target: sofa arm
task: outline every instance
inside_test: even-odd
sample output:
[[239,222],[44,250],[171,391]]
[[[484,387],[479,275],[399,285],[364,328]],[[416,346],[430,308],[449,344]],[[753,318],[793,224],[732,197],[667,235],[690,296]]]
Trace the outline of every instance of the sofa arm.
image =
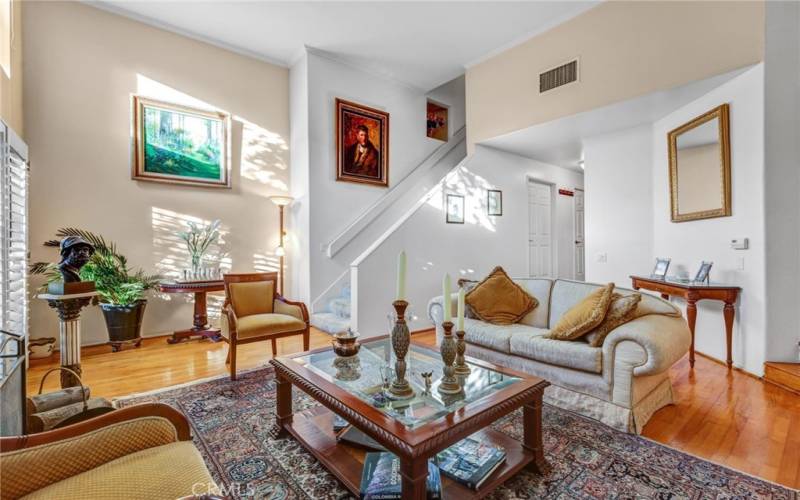
[[[437,296],[430,300],[427,307],[428,317],[435,325],[437,344],[438,345],[443,334],[442,328],[443,318],[443,296]],[[457,310],[458,293],[451,293],[451,312],[454,316]]]
[[626,362],[631,364],[633,376],[655,375],[666,371],[687,353],[691,342],[691,335],[686,321],[682,318],[652,314],[635,319],[613,330],[603,342],[604,373],[612,374],[616,362]]
[[149,448],[191,439],[189,424],[184,415],[168,405],[160,403],[150,403],[120,409],[76,424],[33,435],[4,438],[0,439],[0,462],[3,473],[3,480],[0,488],[2,498],[17,498],[122,457]]

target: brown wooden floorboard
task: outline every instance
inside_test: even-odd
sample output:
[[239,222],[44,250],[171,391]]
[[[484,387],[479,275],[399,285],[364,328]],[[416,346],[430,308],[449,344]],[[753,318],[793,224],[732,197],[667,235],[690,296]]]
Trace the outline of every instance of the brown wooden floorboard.
[[[644,436],[682,451],[794,488],[800,488],[800,413],[800,395],[791,392],[738,371],[728,371],[725,366],[699,355],[694,370],[690,370],[686,356],[672,368],[670,374],[674,385],[676,404],[658,411],[644,429]],[[204,340],[168,345],[165,337],[145,339],[139,349],[128,348],[118,353],[111,353],[108,346],[85,347],[83,357],[83,379],[92,388],[92,394],[109,398],[149,391],[228,373],[226,363],[227,344]],[[265,366],[271,355],[269,341],[240,346],[237,357],[238,369],[243,370]],[[30,362],[28,392],[35,394],[44,371],[59,364],[55,356],[48,360]],[[296,352],[302,349],[300,336],[278,340],[278,354]],[[311,347],[318,348],[330,344],[330,336],[312,328]],[[432,332],[414,335],[415,340],[430,344],[435,340]],[[45,391],[58,388],[58,374],[53,374],[47,380]]]

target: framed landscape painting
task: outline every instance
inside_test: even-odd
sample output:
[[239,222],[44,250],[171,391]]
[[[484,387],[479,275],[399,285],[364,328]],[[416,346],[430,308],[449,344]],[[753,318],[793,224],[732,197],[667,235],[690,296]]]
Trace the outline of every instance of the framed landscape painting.
[[133,127],[134,149],[132,171],[132,179],[140,180],[213,187],[230,187],[230,116],[225,113],[194,108],[158,101],[138,96],[133,96]]
[[336,98],[336,129],[337,181],[356,182],[388,187],[389,149],[389,113]]

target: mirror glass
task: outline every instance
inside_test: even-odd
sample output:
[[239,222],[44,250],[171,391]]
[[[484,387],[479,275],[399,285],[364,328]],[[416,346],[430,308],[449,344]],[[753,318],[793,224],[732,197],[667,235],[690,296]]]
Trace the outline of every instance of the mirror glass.
[[672,220],[677,222],[730,215],[730,193],[727,130],[727,114],[721,106],[669,133],[672,215]]

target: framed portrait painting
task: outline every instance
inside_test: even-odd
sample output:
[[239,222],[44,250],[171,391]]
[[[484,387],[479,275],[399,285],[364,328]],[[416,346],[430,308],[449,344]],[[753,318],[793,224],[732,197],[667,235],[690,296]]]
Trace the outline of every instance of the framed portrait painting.
[[336,131],[337,181],[362,183],[388,187],[389,161],[389,113],[337,98],[336,103]]
[[141,97],[133,96],[133,140],[132,179],[139,180],[212,187],[230,187],[230,116],[226,113],[188,107]]

